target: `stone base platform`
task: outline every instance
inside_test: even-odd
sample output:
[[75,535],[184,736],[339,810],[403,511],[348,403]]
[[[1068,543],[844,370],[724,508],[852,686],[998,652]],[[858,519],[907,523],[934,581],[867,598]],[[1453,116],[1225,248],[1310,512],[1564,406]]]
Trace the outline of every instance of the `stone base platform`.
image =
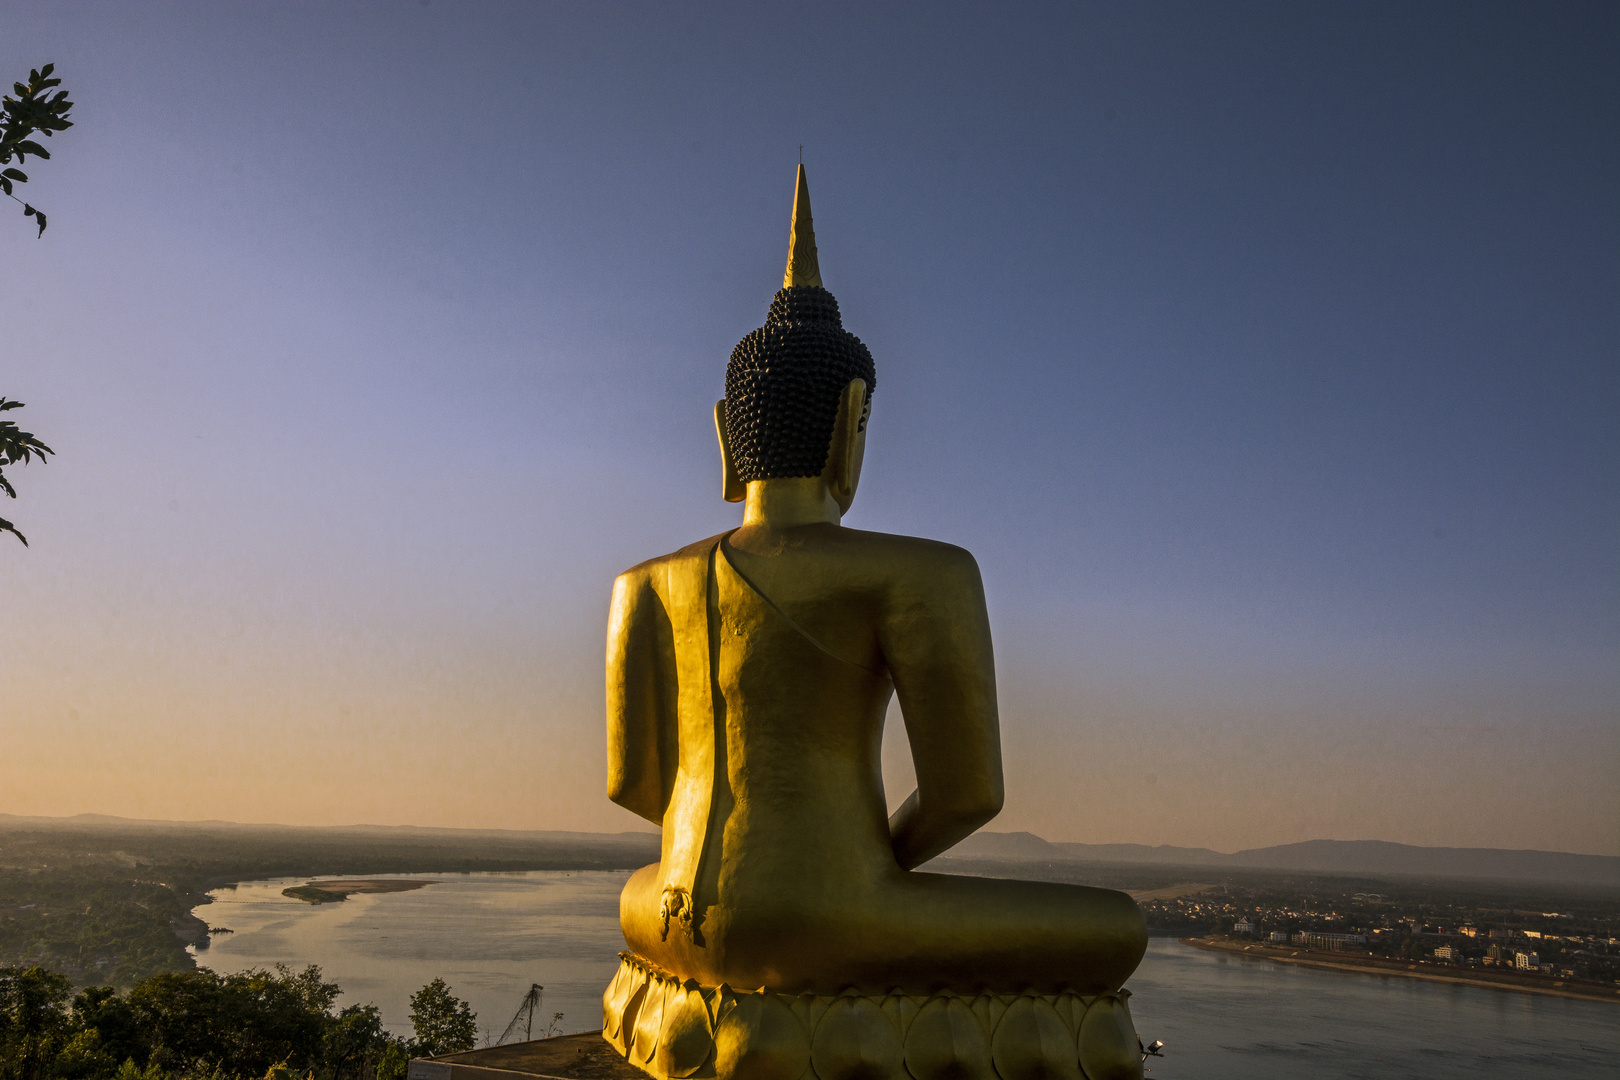
[[658,1080],[1139,1080],[1143,1075],[1141,1050],[1128,1009],[1129,991],[1097,996],[1064,993],[909,994],[897,990],[880,997],[856,994],[791,996],[764,991],[741,992],[676,978],[627,951],[604,997],[604,1039],[630,1063]]
[[603,1080],[647,1080],[647,1074],[632,1065],[604,1039],[602,1033],[594,1031],[474,1050],[427,1059],[416,1059],[409,1062],[408,1080]]

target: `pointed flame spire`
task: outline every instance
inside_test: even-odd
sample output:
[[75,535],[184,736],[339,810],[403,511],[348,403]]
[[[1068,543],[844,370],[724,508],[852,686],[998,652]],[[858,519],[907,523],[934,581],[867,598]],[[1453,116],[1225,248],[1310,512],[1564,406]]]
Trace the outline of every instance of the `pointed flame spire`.
[[812,217],[805,170],[801,162],[798,169],[790,239],[790,249],[783,281],[783,288],[798,286],[822,286],[814,235]]

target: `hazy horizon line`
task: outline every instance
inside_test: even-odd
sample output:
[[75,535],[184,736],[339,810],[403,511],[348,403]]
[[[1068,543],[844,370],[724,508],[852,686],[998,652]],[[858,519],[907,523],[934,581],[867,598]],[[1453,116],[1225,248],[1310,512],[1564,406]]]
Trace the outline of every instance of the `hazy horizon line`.
[[[361,822],[325,825],[303,825],[274,822],[241,822],[222,819],[180,819],[136,818],[93,812],[62,816],[31,815],[0,812],[0,824],[9,821],[51,823],[97,822],[161,826],[225,826],[248,829],[317,830],[323,831],[378,830],[522,836],[545,835],[613,838],[626,837],[659,837],[660,831],[628,829],[611,832],[561,829],[504,829],[398,824],[391,825]],[[959,843],[965,843],[975,837],[1002,837],[1029,836],[1051,845],[1074,845],[1099,848],[1120,847],[1212,853],[1227,856],[1319,843],[1358,844],[1382,844],[1418,850],[1535,853],[1620,860],[1620,855],[1539,848],[1503,848],[1413,844],[1374,838],[1348,840],[1322,837],[1227,851],[1201,846],[1170,844],[1146,844],[1128,841],[1108,842],[1053,840],[1028,830],[979,830]]]

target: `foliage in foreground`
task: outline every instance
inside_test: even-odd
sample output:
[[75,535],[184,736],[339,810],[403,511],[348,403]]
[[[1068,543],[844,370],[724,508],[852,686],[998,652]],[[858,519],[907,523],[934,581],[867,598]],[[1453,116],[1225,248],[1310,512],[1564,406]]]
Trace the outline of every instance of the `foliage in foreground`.
[[472,1048],[476,1032],[476,1015],[438,978],[411,998],[416,1039],[402,1040],[387,1033],[375,1005],[335,1006],[341,988],[324,980],[315,965],[296,973],[280,965],[273,971],[255,970],[224,976],[205,970],[160,974],[144,980],[122,996],[110,987],[91,987],[74,996],[69,978],[43,968],[0,968],[0,1080],[228,1080],[263,1077],[269,1080],[404,1080],[409,1057]]
[[467,1003],[454,997],[443,979],[437,977],[411,997],[411,1017],[420,1052],[431,1056],[472,1048],[477,1034],[476,1016]]
[[[73,106],[66,91],[48,93],[63,81],[53,77],[54,64],[47,63],[40,69],[31,70],[28,83],[14,82],[14,95],[0,99],[0,166],[10,166],[14,158],[19,165],[24,164],[29,155],[48,160],[51,154],[34,139],[35,134],[49,137],[74,125],[66,118]],[[45,214],[14,195],[14,185],[28,183],[28,176],[17,167],[7,167],[0,171],[0,192],[23,204],[25,216],[35,218],[41,236],[47,225]]]
[[[47,160],[51,154],[33,137],[40,134],[47,138],[74,125],[66,118],[73,106],[66,91],[49,92],[62,84],[61,79],[53,77],[54,65],[49,63],[30,71],[28,83],[14,82],[14,95],[0,99],[0,182],[0,192],[23,205],[25,216],[36,219],[39,237],[47,226],[46,214],[16,196],[14,187],[28,182],[29,176],[11,163],[24,164],[30,155]],[[20,430],[12,421],[0,421],[0,466],[37,459],[43,462],[53,451],[30,433]],[[8,521],[0,517],[0,533],[11,532],[27,547],[27,539]],[[13,499],[17,494],[0,467],[0,490]],[[0,398],[0,413],[22,407],[22,403]]]
[[[4,466],[28,462],[36,459],[43,463],[48,455],[55,452],[31,433],[20,429],[14,421],[0,418],[0,491],[11,498],[16,499],[16,491],[4,473]],[[27,547],[27,540],[10,522],[0,517],[0,533],[11,532]],[[0,413],[24,407],[23,403],[0,397]]]

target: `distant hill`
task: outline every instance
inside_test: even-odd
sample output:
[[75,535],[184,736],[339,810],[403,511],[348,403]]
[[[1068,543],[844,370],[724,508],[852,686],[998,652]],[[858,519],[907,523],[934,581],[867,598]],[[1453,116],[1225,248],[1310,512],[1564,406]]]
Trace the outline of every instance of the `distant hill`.
[[374,837],[387,840],[426,841],[473,839],[518,843],[539,842],[601,846],[621,845],[658,851],[660,833],[653,831],[607,833],[552,830],[483,830],[413,826],[349,825],[321,826],[299,826],[265,823],[243,823],[211,819],[187,820],[136,819],[89,813],[65,817],[36,817],[0,813],[0,832],[27,829],[40,829],[79,832],[103,831],[202,832],[232,832],[312,838],[331,837]]
[[1620,887],[1620,857],[1528,850],[1423,847],[1380,841],[1344,841],[1318,840],[1225,853],[1203,848],[1125,844],[1101,845],[1047,841],[1032,832],[979,832],[955,846],[945,857],[1023,861],[1091,862],[1291,870],[1332,874],[1393,875],[1483,880],[1505,880],[1572,885]]
[[[979,832],[947,851],[945,858],[1012,861],[1288,870],[1328,874],[1391,875],[1448,879],[1487,880],[1620,888],[1620,857],[1528,850],[1423,847],[1389,842],[1316,840],[1229,853],[1190,847],[1050,842],[1030,832]],[[95,836],[188,836],[222,843],[235,840],[294,845],[300,853],[355,851],[354,844],[371,842],[370,854],[420,858],[420,853],[454,851],[478,859],[575,859],[586,850],[607,864],[629,866],[658,858],[658,832],[595,833],[539,830],[484,830],[371,825],[295,826],[208,821],[160,821],[85,814],[61,819],[0,814],[0,835],[28,831]]]
[[658,859],[661,838],[657,832],[590,833],[582,832],[450,829],[376,825],[296,826],[208,821],[158,821],[85,814],[66,818],[26,817],[0,814],[0,870],[112,861],[168,868],[203,889],[225,882],[281,876],[562,869],[632,869]]

